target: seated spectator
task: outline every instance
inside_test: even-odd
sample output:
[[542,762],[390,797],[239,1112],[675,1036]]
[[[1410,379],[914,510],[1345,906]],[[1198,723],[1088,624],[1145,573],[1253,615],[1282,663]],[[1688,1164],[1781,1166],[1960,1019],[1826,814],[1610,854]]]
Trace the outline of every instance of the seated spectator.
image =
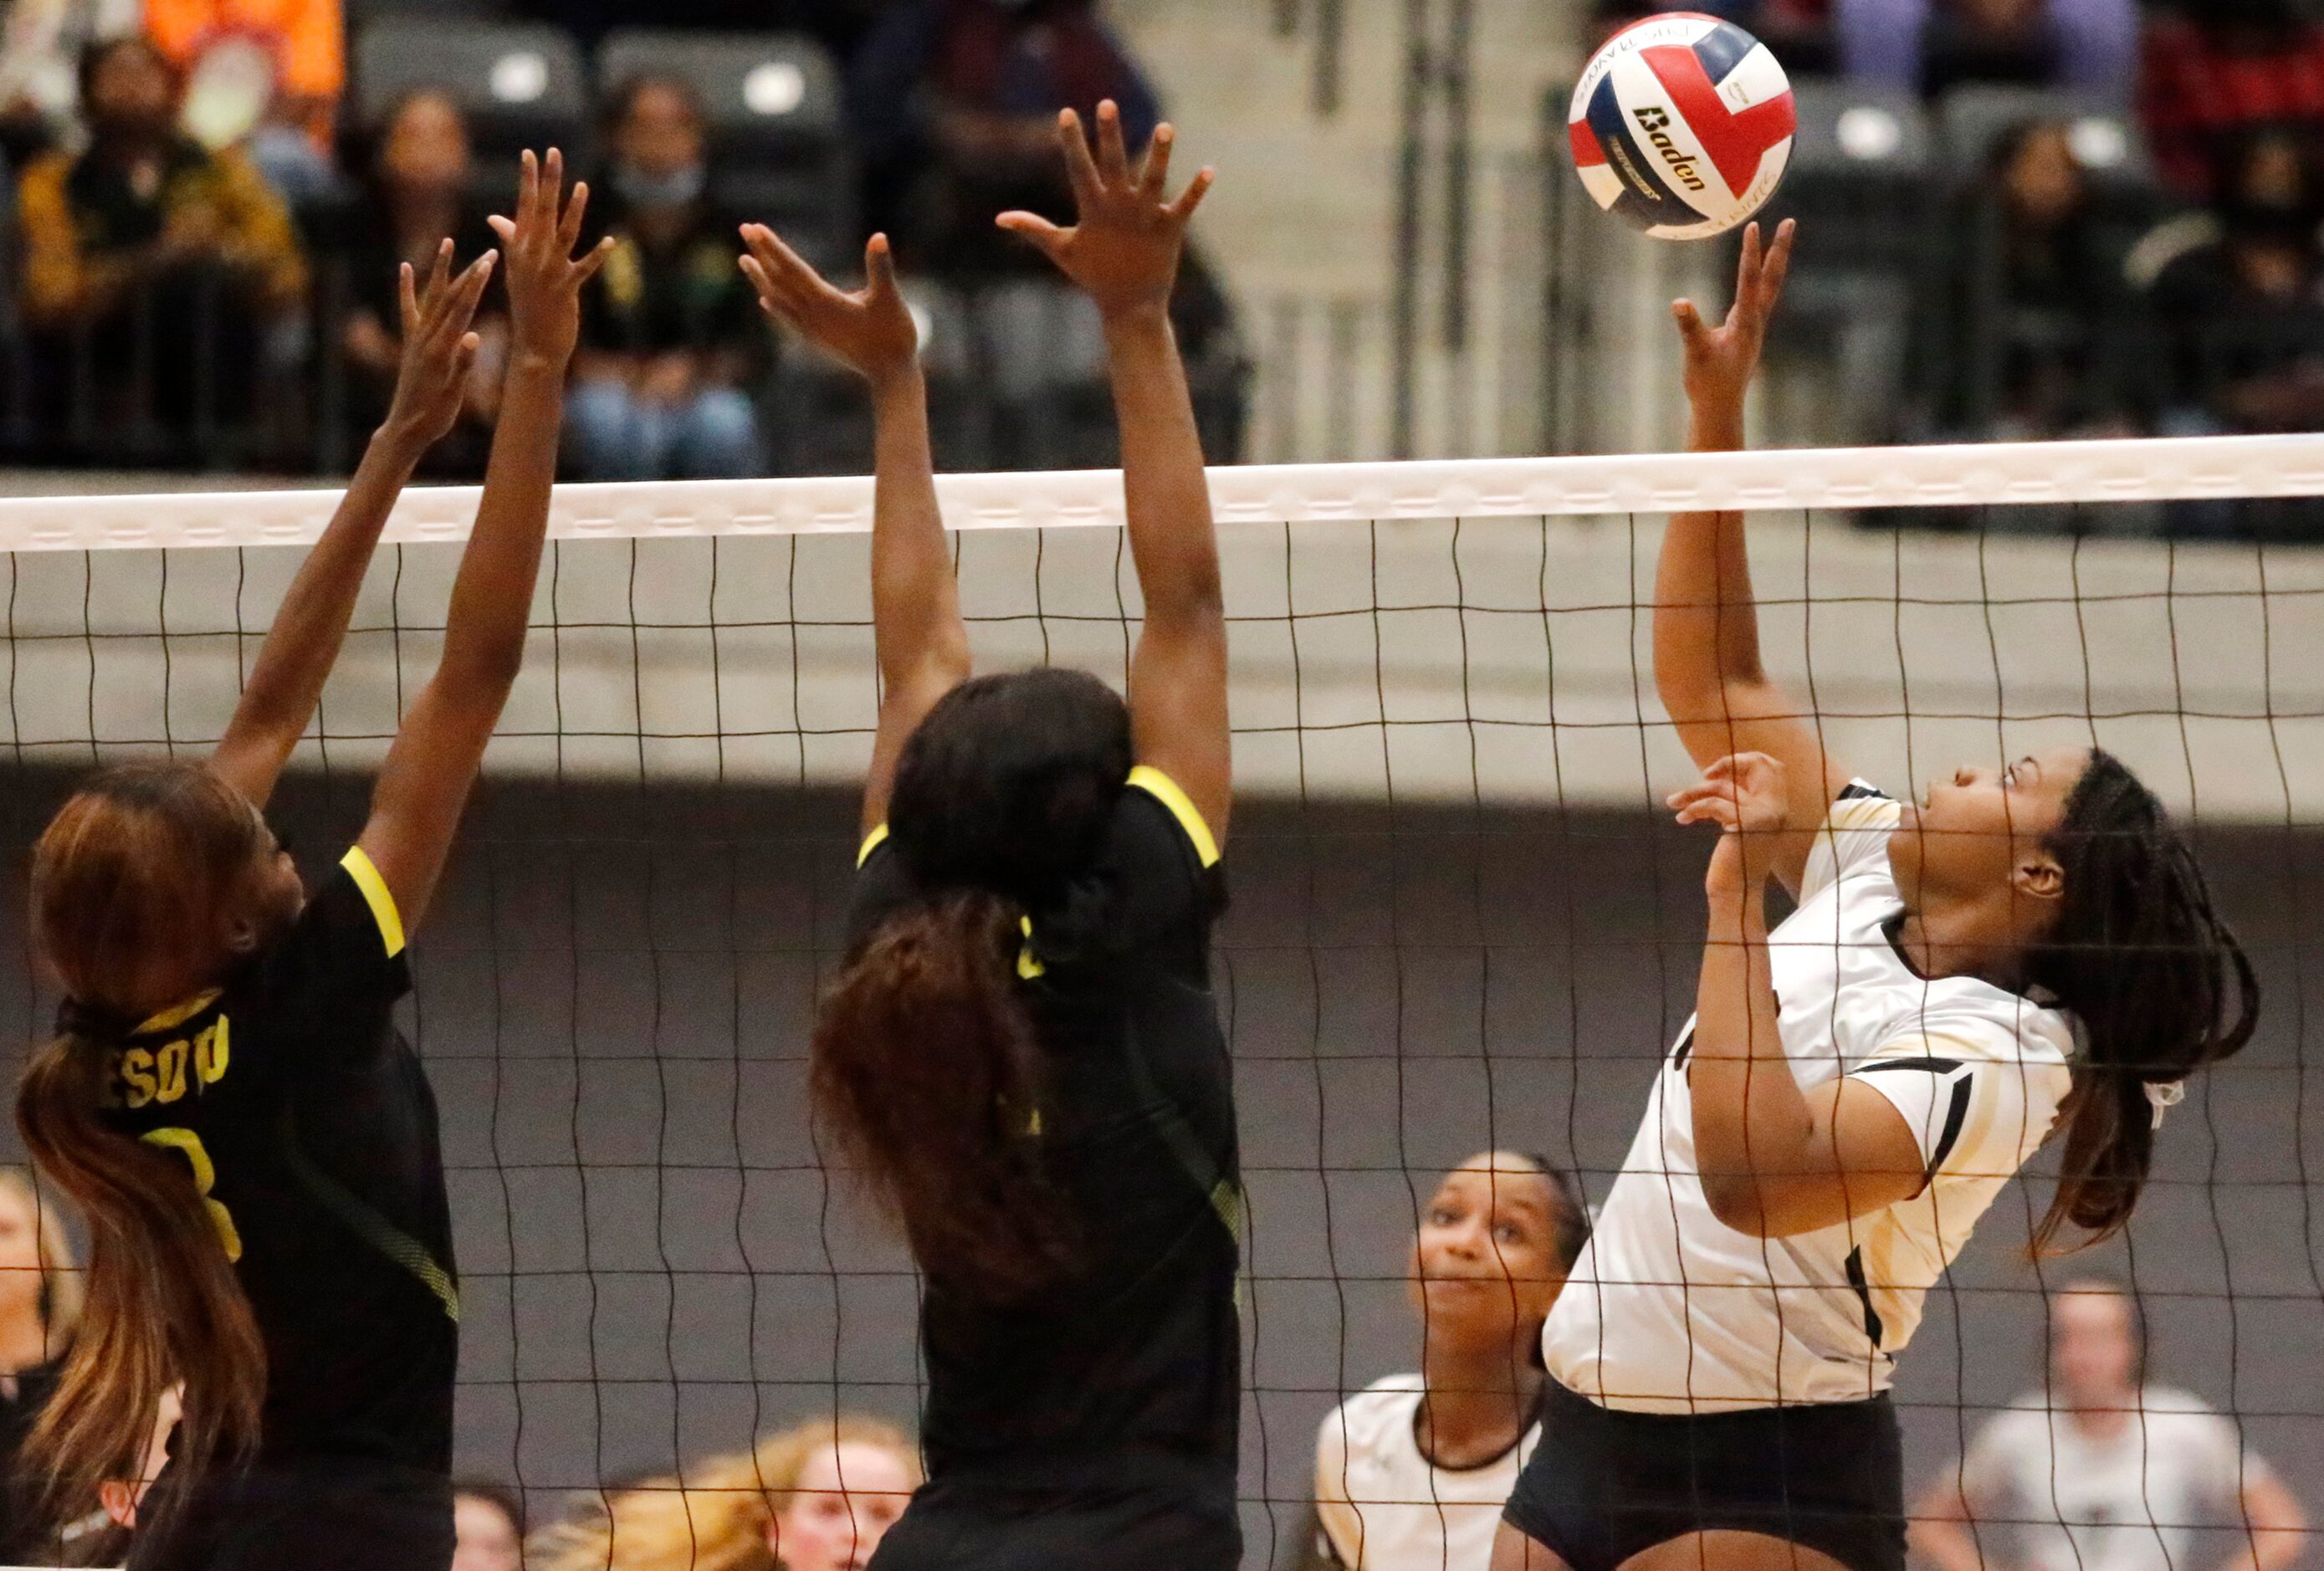
[[252,158],[283,194],[294,199],[320,192],[330,181],[329,149],[346,74],[341,0],[145,0],[145,25],[150,37],[189,84],[188,127],[212,147],[247,138]]
[[[368,431],[385,416],[401,364],[399,270],[409,263],[424,282],[444,239],[451,238],[461,265],[498,244],[472,195],[470,145],[466,120],[454,101],[441,93],[425,90],[408,95],[391,108],[382,123],[365,195],[350,243],[339,258],[347,307],[339,325],[339,347],[352,374],[350,412],[356,431]],[[497,404],[505,356],[506,322],[496,284],[475,320],[481,342],[460,426],[431,451],[423,470],[433,476],[481,476]]]
[[89,142],[83,153],[48,153],[25,171],[19,191],[23,316],[42,342],[40,369],[52,404],[71,404],[79,425],[150,424],[185,441],[205,406],[215,415],[247,411],[269,332],[290,322],[307,296],[308,271],[286,209],[239,152],[209,152],[178,132],[179,81],[168,61],[143,37],[98,43],[84,56],[81,81]]
[[1419,1219],[1410,1261],[1411,1295],[1423,1328],[1422,1372],[1384,1379],[1338,1408],[1322,1426],[1316,1451],[1317,1559],[1352,1571],[1488,1571],[1502,1508],[1536,1441],[1547,1377],[1540,1359],[1543,1326],[1590,1234],[1590,1216],[1568,1176],[1538,1158],[1485,1151],[1447,1174]]
[[2300,1557],[2306,1522],[2299,1502],[2264,1461],[2246,1448],[2235,1423],[2188,1393],[2148,1382],[2143,1328],[2135,1298],[2117,1283],[2086,1279],[2069,1285],[2051,1301],[2049,1381],[1988,1423],[1913,1513],[1912,1542],[1941,1571],[2169,1571],[2202,1563],[2195,1547],[2195,1529],[2217,1523],[2236,1529],[2232,1565],[2252,1571],[2282,1571]]
[[2153,290],[2154,307],[2172,343],[2170,425],[2180,433],[2215,431],[2258,433],[2312,430],[2324,424],[2324,247],[2319,247],[2319,221],[2324,219],[2324,187],[2308,144],[2288,132],[2263,132],[2246,139],[2217,211],[2217,239],[2190,249],[2163,271]]
[[748,388],[764,369],[771,340],[747,281],[738,270],[736,226],[706,199],[706,130],[693,89],[677,80],[646,77],[619,88],[608,113],[612,162],[603,192],[593,190],[593,217],[617,243],[585,299],[582,345],[567,411],[580,474],[593,480],[734,477],[761,474],[764,464],[755,408]]
[[862,46],[850,85],[850,111],[865,168],[865,217],[872,228],[890,233],[901,268],[954,277],[1049,272],[1044,258],[996,231],[991,219],[1001,211],[1023,208],[1066,223],[1073,213],[1056,130],[1057,112],[1070,106],[1092,125],[1099,100],[1117,102],[1130,154],[1138,157],[1159,120],[1159,102],[1093,0],[896,0]]
[[521,1498],[512,1491],[497,1483],[471,1480],[456,1483],[454,1492],[456,1551],[448,1571],[523,1571],[524,1509]]
[[82,1288],[63,1221],[53,1197],[41,1193],[23,1168],[0,1168],[0,1562],[34,1564],[54,1554],[54,1541],[33,1518],[38,1481],[20,1463],[22,1446],[51,1392],[78,1321]]
[[2159,18],[2150,29],[2141,94],[2141,113],[2156,164],[2168,181],[2191,200],[2208,201],[2224,189],[2230,166],[2252,132],[2273,125],[2324,129],[2324,25],[2304,18],[2294,0],[2203,0],[2175,17]]
[[18,167],[64,142],[72,132],[78,100],[77,67],[82,52],[92,42],[139,31],[141,19],[139,0],[12,0],[0,21],[0,152]]
[[878,1420],[844,1417],[808,1422],[767,1438],[751,1454],[715,1459],[678,1479],[661,1479],[612,1493],[583,1520],[547,1529],[530,1544],[531,1571],[853,1571],[865,1564],[923,1480],[918,1451],[900,1432]]
[[1844,70],[1854,80],[1937,94],[1964,81],[1987,80],[2068,88],[2128,104],[2139,59],[2140,18],[2135,0],[1835,0],[1836,30]]
[[1918,325],[1923,342],[1913,358],[1930,377],[1926,395],[1932,426],[1948,436],[2009,440],[2134,434],[2149,389],[2136,365],[2141,347],[2129,328],[2134,305],[2124,280],[2125,239],[2102,218],[2067,125],[2048,120],[2020,125],[1996,146],[1987,178],[1966,191],[1954,233],[1965,240],[1951,265],[1930,271],[1937,298]]

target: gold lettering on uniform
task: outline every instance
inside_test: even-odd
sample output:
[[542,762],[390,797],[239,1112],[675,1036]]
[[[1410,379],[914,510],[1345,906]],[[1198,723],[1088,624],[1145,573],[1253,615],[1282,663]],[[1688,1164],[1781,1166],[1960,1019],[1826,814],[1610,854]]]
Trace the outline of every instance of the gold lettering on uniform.
[[156,1099],[164,1104],[173,1103],[184,1097],[187,1087],[186,1070],[191,1049],[188,1040],[180,1039],[164,1045],[155,1055],[159,1086]]
[[125,1104],[130,1110],[143,1108],[153,1101],[157,1088],[153,1069],[153,1055],[147,1049],[130,1049],[123,1057],[122,1077],[126,1087]]
[[197,1075],[204,1086],[217,1084],[226,1075],[230,1060],[228,1018],[222,1015],[212,1024],[195,1038],[195,1058]]
[[244,1249],[234,1218],[226,1205],[211,1197],[216,1181],[215,1166],[198,1132],[181,1128],[167,1128],[152,1131],[141,1137],[144,1142],[180,1152],[189,1164],[194,1184],[204,1203],[229,1261],[239,1261]]

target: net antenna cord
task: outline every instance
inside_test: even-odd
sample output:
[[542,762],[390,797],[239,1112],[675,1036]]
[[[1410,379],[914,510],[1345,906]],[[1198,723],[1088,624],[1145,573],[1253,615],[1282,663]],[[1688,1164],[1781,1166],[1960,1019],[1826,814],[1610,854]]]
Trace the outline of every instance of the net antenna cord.
[[[2324,434],[1408,462],[1213,467],[1209,476],[1220,523],[1315,523],[1458,518],[2025,505],[2324,495]],[[0,498],[0,550],[10,551],[300,545],[315,541],[338,501],[337,489]],[[551,538],[586,540],[869,532],[873,485],[868,477],[562,485],[552,502]],[[952,476],[938,480],[946,524],[953,530],[1121,526],[1123,500],[1119,470]],[[383,538],[395,543],[454,542],[466,537],[479,487],[411,488],[398,504]]]

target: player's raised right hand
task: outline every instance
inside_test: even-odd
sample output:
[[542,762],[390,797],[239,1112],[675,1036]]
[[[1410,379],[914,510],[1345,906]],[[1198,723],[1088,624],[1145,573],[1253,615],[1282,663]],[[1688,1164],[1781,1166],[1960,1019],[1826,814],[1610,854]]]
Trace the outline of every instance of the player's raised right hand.
[[740,231],[749,249],[739,263],[756,290],[763,310],[825,353],[878,385],[912,371],[918,364],[918,328],[898,286],[890,247],[885,235],[873,235],[865,251],[866,286],[850,293],[829,283],[765,225],[750,224]]
[[551,148],[544,164],[530,151],[523,152],[515,217],[494,215],[488,220],[503,243],[503,273],[510,302],[513,357],[546,360],[560,372],[574,354],[578,337],[580,290],[604,263],[614,243],[609,236],[585,255],[574,257],[589,198],[586,183],[576,183],[568,200],[565,193],[562,152]]
[[1707,324],[1692,300],[1675,301],[1672,310],[1685,345],[1684,386],[1691,402],[1697,411],[1739,409],[1758,365],[1768,324],[1783,294],[1796,231],[1795,222],[1786,219],[1777,230],[1772,245],[1763,247],[1759,225],[1750,224],[1744,237],[1734,301],[1724,322],[1716,328]]

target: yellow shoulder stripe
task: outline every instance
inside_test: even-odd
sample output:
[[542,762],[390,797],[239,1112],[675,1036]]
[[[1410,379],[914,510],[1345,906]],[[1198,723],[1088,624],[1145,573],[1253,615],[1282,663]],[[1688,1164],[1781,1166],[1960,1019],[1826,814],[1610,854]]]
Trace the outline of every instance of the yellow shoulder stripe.
[[153,1015],[138,1025],[133,1035],[143,1035],[171,1030],[205,1010],[220,996],[220,990],[213,988],[201,993],[180,1003]]
[[341,864],[350,873],[364,896],[380,929],[388,958],[401,955],[407,944],[404,929],[392,896],[371,858],[360,846],[349,848]]
[[1175,817],[1197,851],[1201,864],[1206,868],[1216,865],[1222,857],[1216,841],[1204,818],[1181,788],[1165,773],[1150,766],[1139,765],[1132,770],[1127,782],[1130,787],[1144,790],[1164,805]]
[[875,850],[889,837],[890,831],[888,824],[882,823],[872,830],[864,839],[860,848],[856,864],[859,869],[865,864]]

